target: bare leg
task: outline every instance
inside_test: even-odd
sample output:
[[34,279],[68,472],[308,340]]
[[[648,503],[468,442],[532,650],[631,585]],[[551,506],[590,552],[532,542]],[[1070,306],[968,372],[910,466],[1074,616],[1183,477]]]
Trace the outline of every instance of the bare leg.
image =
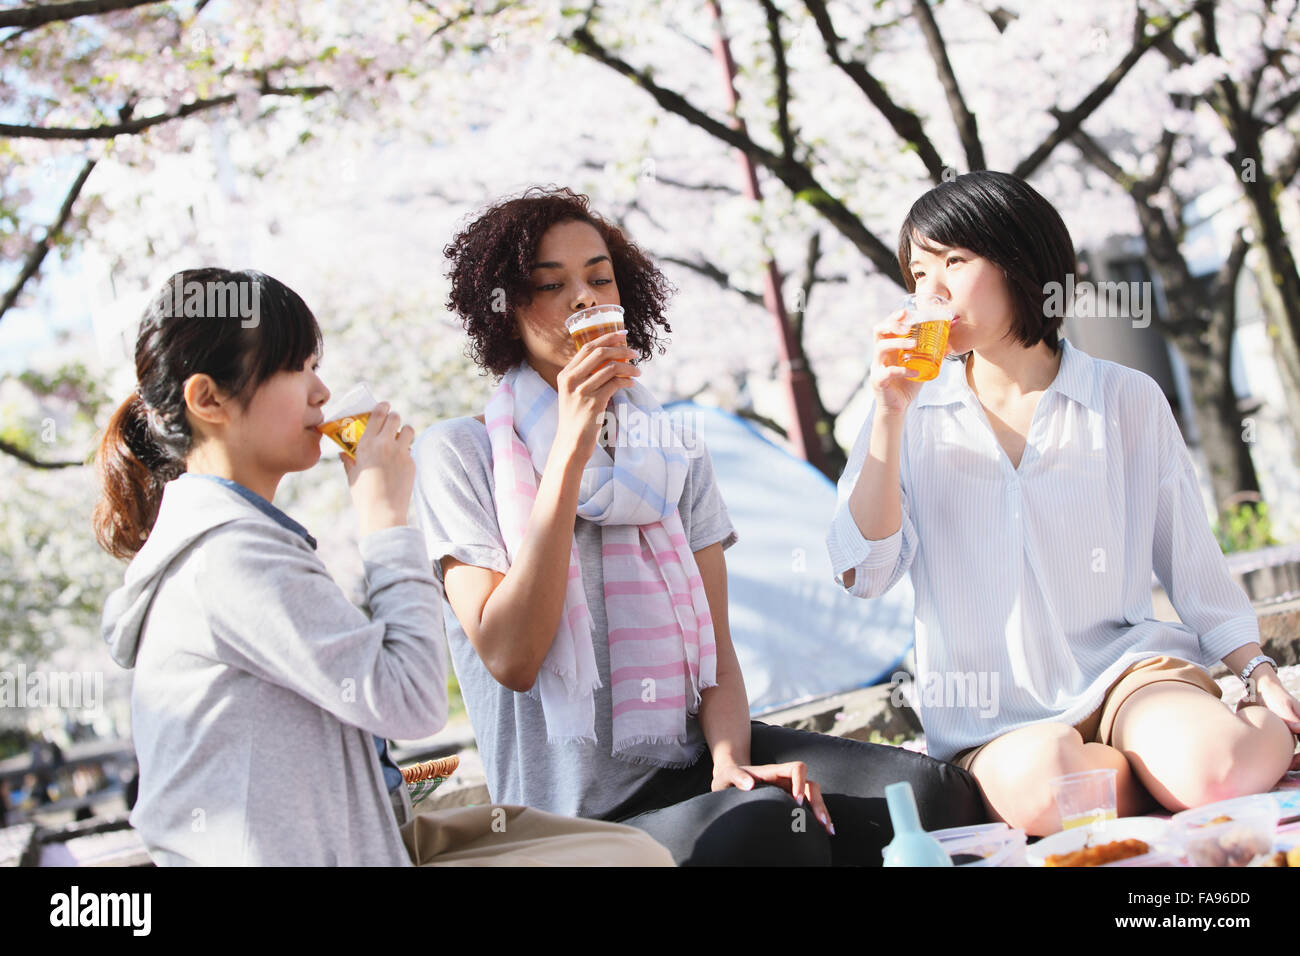
[[1138,777],[1160,804],[1172,812],[1238,796],[1269,791],[1288,770],[1295,740],[1282,720],[1262,706],[1248,706],[1235,714],[1209,693],[1186,683],[1168,681],[1144,686],[1130,696],[1118,710],[1112,731],[1112,744],[1127,757]]
[[1031,836],[1044,836],[1061,829],[1049,781],[1057,776],[1089,770],[1111,768],[1117,771],[1117,814],[1127,816],[1143,813],[1152,806],[1151,797],[1137,778],[1124,755],[1113,747],[1096,743],[1085,743],[1077,730],[1066,724],[1046,723],[1017,729],[996,739],[980,752],[971,767],[971,772],[978,782],[990,817],[1023,829]]

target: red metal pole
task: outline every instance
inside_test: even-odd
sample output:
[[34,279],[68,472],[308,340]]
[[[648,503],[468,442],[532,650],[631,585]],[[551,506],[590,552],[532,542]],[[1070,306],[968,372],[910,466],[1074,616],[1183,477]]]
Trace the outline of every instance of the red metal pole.
[[[781,373],[786,382],[790,405],[789,423],[787,427],[788,439],[797,453],[820,470],[825,470],[823,445],[817,429],[818,422],[807,365],[800,342],[795,338],[783,300],[781,274],[774,259],[769,258],[764,273],[763,298],[766,307],[776,321]],[[736,70],[723,24],[721,8],[717,0],[706,0],[715,21],[714,53],[723,69],[725,93],[733,127],[743,132],[746,128],[739,115],[735,78]],[[737,150],[744,177],[744,194],[752,200],[762,199],[755,163],[744,151]]]

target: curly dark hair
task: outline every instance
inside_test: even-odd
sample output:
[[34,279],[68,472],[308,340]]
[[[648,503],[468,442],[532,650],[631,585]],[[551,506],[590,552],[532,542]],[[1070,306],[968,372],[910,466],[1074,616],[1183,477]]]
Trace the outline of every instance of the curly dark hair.
[[672,332],[664,314],[667,301],[676,290],[646,254],[617,227],[589,209],[589,198],[564,187],[532,187],[519,195],[502,200],[486,208],[445,247],[444,254],[450,262],[451,289],[446,306],[460,316],[471,340],[466,353],[480,368],[499,377],[526,358],[522,341],[512,335],[516,328],[516,309],[531,302],[530,269],[543,234],[555,224],[573,221],[587,222],[600,233],[612,260],[615,281],[625,313],[628,346],[648,360],[656,349],[662,354],[667,350],[660,334]]

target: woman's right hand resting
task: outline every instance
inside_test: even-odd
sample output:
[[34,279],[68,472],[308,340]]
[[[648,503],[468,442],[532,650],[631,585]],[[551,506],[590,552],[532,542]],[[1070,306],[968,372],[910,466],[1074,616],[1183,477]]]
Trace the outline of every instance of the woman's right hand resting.
[[586,462],[593,452],[603,425],[605,411],[615,391],[633,386],[642,372],[629,361],[637,357],[637,351],[626,347],[626,332],[612,332],[584,345],[557,375],[558,417],[556,440],[553,447],[573,455],[579,461]]
[[362,538],[374,531],[406,525],[415,476],[415,464],[410,452],[415,435],[411,425],[402,426],[400,416],[391,411],[388,403],[382,401],[371,413],[365,429],[357,445],[355,459],[345,453],[341,457],[359,519],[359,533]]
[[875,395],[877,416],[882,415],[894,419],[902,419],[907,409],[925,383],[915,378],[915,371],[895,363],[899,357],[897,353],[904,349],[915,347],[917,339],[910,337],[911,329],[904,322],[906,311],[900,308],[874,327],[874,348],[869,382]]

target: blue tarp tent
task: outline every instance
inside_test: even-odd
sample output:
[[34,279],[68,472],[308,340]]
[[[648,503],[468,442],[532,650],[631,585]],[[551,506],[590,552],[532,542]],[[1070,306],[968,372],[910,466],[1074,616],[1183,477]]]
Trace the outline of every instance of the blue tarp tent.
[[868,601],[852,597],[834,582],[824,540],[837,502],[835,485],[817,470],[768,441],[751,423],[730,413],[689,402],[675,402],[664,407],[701,437],[710,452],[720,488],[740,540],[726,552],[731,630],[754,714],[810,698],[888,681],[913,641],[913,592],[907,576],[883,597]]

